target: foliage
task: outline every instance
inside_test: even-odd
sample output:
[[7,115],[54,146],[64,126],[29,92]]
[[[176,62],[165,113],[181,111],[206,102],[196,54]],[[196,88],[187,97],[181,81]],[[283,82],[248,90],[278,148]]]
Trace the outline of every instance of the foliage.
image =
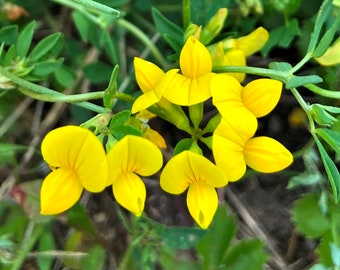
[[[112,213],[104,213],[105,218],[113,215],[128,236],[118,235],[116,239],[124,244],[124,249],[115,257],[116,269],[263,269],[269,258],[262,239],[238,239],[238,221],[217,191],[246,176],[246,172],[269,173],[283,171],[295,161],[303,160],[304,170],[296,172],[287,188],[307,187],[310,191],[294,203],[292,218],[296,229],[309,239],[318,239],[316,250],[318,261],[311,269],[335,269],[340,267],[339,219],[340,175],[337,164],[340,152],[338,70],[339,60],[339,1],[296,1],[186,0],[165,4],[161,1],[54,0],[50,1],[19,1],[0,1],[0,121],[0,168],[12,170],[21,177],[16,184],[10,177],[0,183],[0,269],[20,269],[24,263],[32,263],[40,269],[49,269],[58,264],[74,269],[105,269],[109,257],[114,253],[85,202],[87,197],[102,200],[109,194],[112,201]],[[272,111],[279,101],[282,90],[292,96],[305,114],[304,124],[310,132],[310,142],[293,154],[280,142],[267,136],[258,135],[259,119]],[[143,210],[148,198],[146,181],[150,180],[170,196],[180,200],[184,192],[187,206],[178,207],[179,214],[193,221],[196,225],[168,224],[152,218],[152,213]],[[47,118],[41,124],[41,129],[35,124],[32,129],[36,139],[29,142],[20,140],[27,127],[16,122],[18,111],[26,111],[18,105],[18,101],[33,100],[41,115],[54,108],[52,104],[69,103],[69,108],[57,124]],[[27,177],[21,176],[22,164],[17,160],[29,154],[35,158],[30,165],[34,174]],[[170,134],[161,134],[152,124],[154,117],[171,125]],[[263,68],[248,63],[254,53],[262,59],[276,59]],[[37,160],[44,159],[52,171],[41,176]],[[54,232],[57,225],[68,232],[64,241],[60,241]],[[54,13],[65,14],[65,28],[73,31],[64,31],[62,23],[55,19]],[[281,52],[288,54],[294,52],[296,59],[276,57]],[[311,104],[303,93],[316,97]],[[41,153],[36,150],[37,141],[42,142]],[[47,103],[43,109],[38,109],[43,101]]]

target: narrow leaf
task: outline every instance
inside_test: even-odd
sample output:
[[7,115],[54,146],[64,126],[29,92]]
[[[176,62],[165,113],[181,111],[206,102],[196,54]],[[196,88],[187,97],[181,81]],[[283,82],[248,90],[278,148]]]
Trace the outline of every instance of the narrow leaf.
[[18,33],[18,26],[16,25],[7,25],[9,26],[5,26],[0,29],[0,38],[1,42],[5,43],[7,45],[13,44],[14,43]]
[[340,153],[340,133],[336,131],[330,129],[324,128],[317,128],[315,131],[318,135],[324,139],[329,145],[331,147],[338,153]]
[[44,38],[34,47],[32,51],[29,55],[28,57],[31,62],[35,62],[37,61],[45,55],[51,50],[52,50],[54,46],[57,42],[61,35],[61,33],[54,33]]
[[308,84],[315,84],[319,83],[323,81],[322,78],[316,75],[309,75],[305,76],[293,76],[287,80],[286,87],[288,89],[294,88]]
[[334,199],[336,203],[339,201],[340,187],[340,175],[338,170],[331,158],[329,156],[322,144],[316,135],[313,136],[313,137],[319,150],[324,166],[332,188]]
[[117,85],[117,79],[119,68],[119,67],[120,66],[116,65],[113,70],[111,75],[109,84],[107,88],[105,89],[104,94],[103,101],[105,108],[111,110],[114,102],[115,94],[116,96],[118,86]]
[[16,43],[16,48],[17,54],[20,58],[24,58],[27,54],[31,45],[32,40],[36,23],[37,22],[33,21],[27,25],[22,31],[19,35],[17,40]]

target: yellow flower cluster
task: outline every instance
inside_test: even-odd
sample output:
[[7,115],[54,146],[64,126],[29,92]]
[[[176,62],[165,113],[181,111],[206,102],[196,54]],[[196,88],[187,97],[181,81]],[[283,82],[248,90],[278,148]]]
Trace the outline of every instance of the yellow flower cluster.
[[[245,57],[254,51],[246,44],[260,35],[264,41],[266,31],[261,27],[245,38],[241,38],[228,43],[221,43],[209,50],[194,36],[189,37],[181,50],[178,69],[171,69],[165,72],[152,63],[136,57],[134,61],[136,80],[143,93],[133,102],[132,113],[141,113],[151,106],[155,106],[172,115],[168,119],[175,119],[180,110],[168,110],[173,106],[189,106],[189,109],[210,99],[221,117],[219,122],[214,126],[211,138],[211,146],[214,162],[210,161],[199,152],[190,148],[173,156],[164,167],[160,175],[160,185],[164,191],[173,194],[179,194],[187,191],[187,204],[190,214],[200,227],[207,228],[211,222],[218,206],[218,196],[215,188],[224,187],[230,181],[237,181],[245,174],[247,165],[257,171],[267,173],[280,171],[290,165],[293,160],[292,154],[279,142],[269,137],[254,137],[258,125],[257,118],[269,114],[279,101],[282,89],[281,82],[270,79],[260,79],[254,80],[243,86],[244,74],[235,73],[215,74],[212,66],[221,65],[245,65]],[[106,153],[100,140],[91,132],[84,128],[73,126],[66,126],[54,130],[47,134],[42,143],[42,155],[52,170],[43,183],[41,190],[41,214],[57,214],[70,208],[80,197],[84,189],[93,192],[99,192],[112,185],[113,194],[117,202],[137,216],[143,213],[146,196],[146,188],[140,176],[149,176],[156,173],[163,165],[162,154],[158,147],[149,140],[142,137],[127,135],[120,140]],[[197,134],[197,127],[187,128],[195,140],[202,139],[202,132]],[[189,125],[184,120],[183,125]]]

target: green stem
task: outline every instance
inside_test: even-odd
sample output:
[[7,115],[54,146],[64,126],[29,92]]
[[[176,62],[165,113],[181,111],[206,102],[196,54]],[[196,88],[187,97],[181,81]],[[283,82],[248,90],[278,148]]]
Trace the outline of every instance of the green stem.
[[329,98],[340,99],[340,91],[336,91],[324,89],[317,86],[313,84],[307,84],[303,86],[305,87],[311,91],[321,96],[327,97]]
[[85,100],[103,98],[104,92],[97,92],[81,94],[71,95],[66,95],[48,88],[35,84],[19,77],[11,73],[4,68],[0,66],[0,74],[6,77],[12,81],[17,86],[19,91],[28,96],[39,100],[51,102],[64,102],[73,103],[78,106],[91,110],[98,113],[103,113],[107,111],[103,107],[87,102]]
[[30,221],[28,229],[32,230],[31,231],[28,239],[22,243],[22,248],[19,253],[18,256],[11,267],[10,270],[17,270],[21,269],[21,267],[24,261],[34,246],[36,242],[42,234],[44,230],[44,228],[43,224],[37,224],[33,221]]
[[281,71],[274,70],[263,68],[254,67],[242,66],[218,66],[213,68],[213,72],[220,73],[225,73],[229,72],[234,73],[244,73],[266,77],[270,77],[270,78],[278,80],[284,83],[286,83],[291,75],[290,73]]
[[305,65],[312,57],[312,53],[310,52],[308,52],[294,67],[290,70],[290,74],[293,74]]
[[190,0],[183,0],[183,28],[186,29],[189,25],[191,20],[190,16],[191,18],[190,9]]
[[133,24],[123,19],[119,19],[117,22],[118,25],[129,31],[135,35],[146,47],[150,49],[150,50],[154,55],[160,64],[163,68],[168,67],[168,63],[159,50],[147,35]]
[[73,1],[67,0],[68,1],[62,0],[51,0],[65,5],[69,5],[73,2],[86,8],[89,8],[96,11],[100,13],[103,13],[111,15],[118,17],[120,14],[121,13],[117,10],[108,6],[102,4],[95,1],[89,0],[71,0]]

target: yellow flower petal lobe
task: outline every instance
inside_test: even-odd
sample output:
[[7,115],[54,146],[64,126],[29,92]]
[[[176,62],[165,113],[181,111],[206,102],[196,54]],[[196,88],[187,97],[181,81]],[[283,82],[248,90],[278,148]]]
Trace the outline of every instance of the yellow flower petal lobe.
[[245,106],[257,117],[261,117],[266,115],[270,113],[275,107],[279,101],[281,96],[282,88],[282,83],[279,81],[271,79],[258,79],[252,81],[245,86],[242,91],[242,100]]
[[67,210],[73,206],[79,199],[83,190],[83,187],[77,175],[73,170],[60,168],[51,172],[45,179],[42,184],[40,194],[41,214],[47,215],[58,214],[63,212]]
[[144,183],[135,173],[131,172],[124,173],[120,173],[113,183],[112,187],[114,196],[119,204],[137,216],[141,216],[143,211],[146,197],[146,189]]
[[244,153],[245,158],[247,165],[257,171],[265,173],[270,173],[279,171],[284,169],[290,165],[293,161],[293,157],[291,153],[280,143],[272,138],[262,136],[260,137],[256,137],[251,139],[245,144]]
[[187,197],[186,202],[187,200],[188,209],[191,215],[201,228],[207,229],[211,222],[217,209],[218,205],[218,197],[216,191],[213,187],[209,185],[204,182],[195,182],[190,185],[188,190]]

